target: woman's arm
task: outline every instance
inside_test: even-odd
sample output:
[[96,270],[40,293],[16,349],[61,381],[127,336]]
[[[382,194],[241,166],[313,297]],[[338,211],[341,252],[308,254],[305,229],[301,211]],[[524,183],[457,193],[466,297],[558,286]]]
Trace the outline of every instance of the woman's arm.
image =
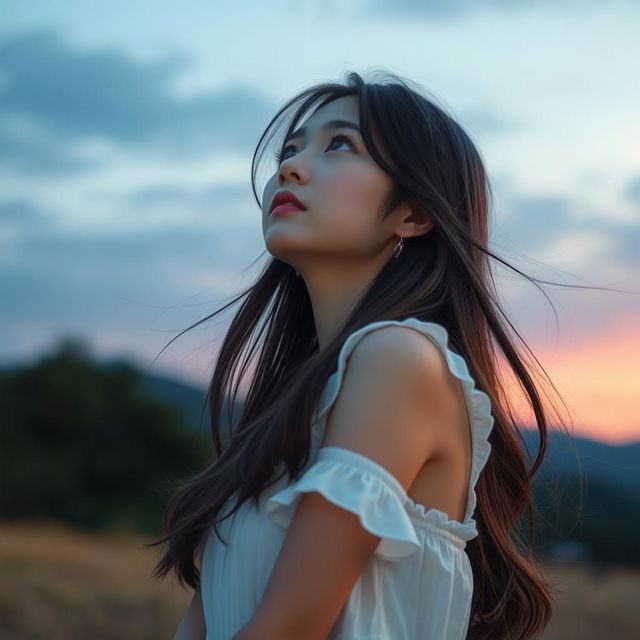
[[175,633],[173,640],[205,640],[206,632],[200,587],[195,592],[185,615]]

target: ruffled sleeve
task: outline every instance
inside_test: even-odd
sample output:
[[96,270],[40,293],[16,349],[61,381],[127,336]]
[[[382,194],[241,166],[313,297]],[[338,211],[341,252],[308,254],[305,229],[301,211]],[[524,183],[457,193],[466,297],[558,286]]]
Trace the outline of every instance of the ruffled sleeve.
[[343,448],[326,446],[319,449],[316,460],[297,481],[269,498],[266,505],[267,514],[276,524],[286,529],[290,524],[303,493],[318,492],[334,504],[356,515],[364,529],[382,538],[374,553],[378,557],[387,560],[396,560],[415,553],[421,546],[415,528],[404,507],[407,497],[406,491],[397,479],[383,467],[366,456]]

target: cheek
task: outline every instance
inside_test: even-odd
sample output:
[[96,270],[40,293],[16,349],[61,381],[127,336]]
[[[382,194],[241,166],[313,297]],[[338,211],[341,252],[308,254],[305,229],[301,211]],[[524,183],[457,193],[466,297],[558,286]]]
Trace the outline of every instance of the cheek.
[[384,194],[384,185],[381,179],[366,168],[355,166],[345,167],[329,176],[324,186],[327,204],[331,205],[334,210],[343,214],[350,212],[354,217],[360,212],[372,214],[377,210]]

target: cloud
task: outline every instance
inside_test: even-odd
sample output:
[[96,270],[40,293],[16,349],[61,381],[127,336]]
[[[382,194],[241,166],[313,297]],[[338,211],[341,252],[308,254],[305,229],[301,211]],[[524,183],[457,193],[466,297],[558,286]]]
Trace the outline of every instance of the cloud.
[[170,270],[204,267],[221,259],[225,252],[225,246],[216,230],[203,228],[174,225],[167,225],[151,230],[108,232],[71,232],[58,229],[32,228],[18,239],[15,249],[23,258],[21,263],[31,271],[55,273],[66,280],[79,280],[91,282],[120,278],[130,282],[140,270],[150,273],[154,272],[167,283],[172,280]]
[[629,181],[623,191],[623,197],[630,202],[640,204],[640,176],[638,176]]
[[[468,14],[491,10],[495,11],[514,12],[530,8],[549,8],[553,10],[582,11],[589,8],[597,8],[603,5],[597,0],[448,0],[370,0],[364,6],[366,14],[395,14],[400,17],[417,17],[449,19]],[[611,0],[607,5],[609,10],[614,5],[632,5],[632,0]]]
[[[212,153],[241,155],[253,152],[263,128],[276,111],[276,106],[260,93],[241,84],[182,98],[174,90],[175,80],[195,62],[186,56],[169,56],[155,62],[139,62],[117,48],[83,49],[70,45],[56,31],[37,29],[0,39],[0,165],[29,176],[72,175],[107,166],[110,149],[123,149],[153,157],[178,158],[199,158]],[[521,126],[486,109],[477,109],[464,114],[462,120],[474,132],[501,135]]]
[[[11,159],[17,168],[31,172],[68,172],[82,169],[82,162],[74,157],[72,146],[74,142],[98,138],[120,146],[168,155],[196,156],[215,151],[245,152],[253,148],[261,132],[257,123],[265,122],[275,108],[259,94],[243,86],[231,86],[217,92],[207,92],[186,98],[179,97],[172,89],[176,76],[194,62],[184,56],[173,56],[154,63],[140,63],[114,48],[83,50],[70,46],[55,32],[39,29],[7,37],[0,42],[0,125],[0,141],[10,148],[2,153],[5,163]],[[17,117],[35,124],[32,135],[18,135],[9,131],[8,121]],[[57,144],[56,136],[67,144]]]
[[625,264],[637,274],[640,270],[640,224],[627,229],[624,233],[619,236],[616,248],[615,256],[618,261]]
[[183,205],[187,203],[192,203],[194,198],[194,190],[178,185],[163,185],[151,186],[136,190],[127,197],[134,206],[148,206],[172,204],[176,204]]
[[[20,261],[14,259],[0,268],[0,288],[3,293],[2,325],[5,336],[18,336],[28,327],[33,334],[53,334],[78,328],[99,342],[101,330],[129,332],[136,328],[149,330],[160,315],[171,312],[170,330],[179,329],[205,314],[198,309],[171,310],[173,305],[180,305],[196,293],[201,304],[224,293],[224,281],[232,282],[234,275],[232,268],[224,268],[223,261],[230,262],[230,256],[216,235],[198,230],[168,228],[159,232],[124,236],[98,236],[35,233],[19,244]],[[9,337],[2,349],[5,354],[14,348]]]
[[612,267],[621,270],[637,270],[640,244],[640,224],[624,223],[615,219],[577,216],[572,211],[572,202],[567,197],[542,196],[517,198],[505,205],[506,212],[496,220],[491,236],[492,242],[497,249],[524,254],[563,267],[575,269],[577,275],[591,274],[596,278]]
[[570,202],[564,198],[553,196],[536,196],[538,197],[518,198],[507,204],[505,213],[496,220],[494,231],[492,235],[493,241],[502,246],[508,247],[527,252],[548,244],[551,238],[572,231],[575,227],[569,214]]
[[[229,203],[235,203],[249,199],[252,195],[247,189],[246,184],[224,184],[211,187],[195,188],[188,188],[181,185],[159,184],[138,189],[126,195],[126,199],[135,207],[179,206],[188,207],[194,210],[201,210]],[[255,207],[255,201],[251,198],[251,206]]]
[[516,121],[512,118],[505,118],[488,109],[476,109],[461,113],[460,120],[461,125],[473,133],[477,133],[493,135],[501,135],[523,129],[525,123]]
[[51,224],[52,218],[33,203],[24,199],[16,199],[12,200],[0,201],[0,227],[18,229],[28,228],[36,224],[40,227]]
[[29,123],[12,118],[6,118],[0,121],[0,166],[10,167],[24,175],[36,177],[45,176],[68,175],[84,172],[102,165],[100,161],[92,158],[88,158],[74,148],[65,137]]
[[0,288],[3,292],[2,325],[48,325],[84,323],[88,327],[98,322],[118,327],[126,317],[131,322],[141,322],[141,306],[151,305],[156,308],[168,300],[174,302],[204,290],[220,293],[241,271],[264,248],[257,243],[254,251],[246,234],[231,235],[202,224],[167,224],[133,231],[117,230],[71,230],[56,223],[56,217],[23,199],[0,202]]

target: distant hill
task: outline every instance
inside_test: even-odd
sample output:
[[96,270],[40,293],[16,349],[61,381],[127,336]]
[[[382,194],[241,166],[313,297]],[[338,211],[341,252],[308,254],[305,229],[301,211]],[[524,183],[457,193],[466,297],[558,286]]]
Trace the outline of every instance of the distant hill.
[[[542,477],[547,477],[551,475],[574,476],[582,475],[634,493],[640,497],[640,442],[618,446],[577,436],[570,437],[563,432],[553,431],[549,435],[548,451],[540,471]],[[537,430],[523,430],[524,439],[533,459],[538,451],[539,441]]]
[[186,425],[198,432],[202,426],[205,431],[208,427],[208,402],[205,408],[206,390],[198,388],[172,378],[156,375],[142,374],[141,386],[144,392],[165,402],[174,405],[180,409]]
[[[146,374],[141,371],[141,389],[152,397],[174,406],[180,411],[185,424],[196,432],[208,438],[210,433],[209,404],[207,400],[205,407],[206,390],[188,384],[184,382],[167,376]],[[125,360],[113,359],[100,363],[105,369],[116,368],[124,363],[129,363]],[[228,413],[225,406],[223,412],[223,430],[227,430]],[[242,403],[238,402],[236,411],[239,412]]]

